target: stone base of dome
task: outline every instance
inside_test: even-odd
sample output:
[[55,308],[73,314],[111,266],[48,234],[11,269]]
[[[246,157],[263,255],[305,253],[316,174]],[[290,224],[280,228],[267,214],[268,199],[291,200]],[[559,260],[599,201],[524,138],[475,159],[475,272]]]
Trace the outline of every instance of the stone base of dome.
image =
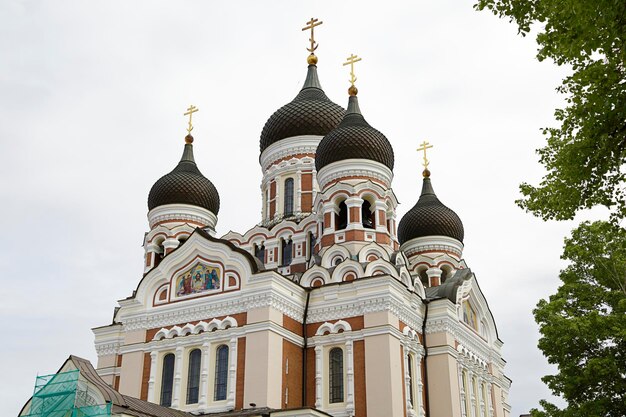
[[317,173],[317,179],[321,189],[324,190],[336,182],[342,180],[371,180],[380,184],[389,189],[393,178],[393,173],[389,168],[382,164],[374,161],[362,159],[348,159],[332,163],[324,167]]
[[464,245],[459,241],[453,238],[445,236],[426,236],[413,239],[401,245],[400,250],[404,252],[407,257],[410,258],[415,255],[427,252],[439,252],[450,253],[461,258]]
[[160,224],[183,223],[188,223],[200,227],[214,230],[217,222],[217,216],[208,210],[197,206],[182,204],[169,204],[156,207],[148,212],[148,219],[151,230]]

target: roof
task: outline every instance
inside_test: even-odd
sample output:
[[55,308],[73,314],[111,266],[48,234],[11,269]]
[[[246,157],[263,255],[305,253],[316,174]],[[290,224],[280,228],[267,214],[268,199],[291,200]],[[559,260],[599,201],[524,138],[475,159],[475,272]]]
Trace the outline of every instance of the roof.
[[217,215],[220,207],[220,198],[217,190],[211,181],[204,177],[198,168],[195,162],[193,152],[193,145],[190,143],[186,143],[182,157],[178,165],[169,173],[157,180],[150,190],[148,198],[148,208],[151,210],[156,207],[169,204],[187,204],[204,208]]
[[[104,398],[105,401],[112,404],[112,412],[117,414],[122,413],[133,416],[140,417],[190,417],[193,415],[188,413],[155,404],[122,394],[115,390],[102,379],[97,373],[90,361],[74,355],[70,355],[57,372],[58,373],[70,362],[80,371],[80,375],[90,384],[97,388]],[[31,399],[29,399],[20,412],[21,415]]]
[[447,236],[456,239],[462,243],[464,236],[464,228],[461,220],[457,214],[440,202],[434,191],[429,177],[425,177],[423,181],[422,191],[420,197],[414,207],[412,208],[403,216],[398,225],[398,237],[400,244],[402,244],[418,237],[432,236]]
[[311,135],[324,136],[337,126],[341,121],[344,112],[343,108],[330,100],[323,91],[318,78],[316,65],[309,65],[305,82],[299,94],[290,102],[280,108],[270,116],[263,128],[260,139],[260,153],[271,145],[285,138],[303,135]]
[[350,96],[348,109],[340,124],[323,138],[317,149],[315,162],[317,171],[334,162],[350,159],[365,159],[378,162],[393,170],[394,164],[394,151],[387,138],[379,131],[369,125],[360,112],[357,96]]
[[457,301],[457,293],[464,281],[471,279],[472,274],[471,269],[467,268],[458,270],[442,284],[438,286],[430,287],[425,288],[426,297],[429,299],[447,299],[454,303]]

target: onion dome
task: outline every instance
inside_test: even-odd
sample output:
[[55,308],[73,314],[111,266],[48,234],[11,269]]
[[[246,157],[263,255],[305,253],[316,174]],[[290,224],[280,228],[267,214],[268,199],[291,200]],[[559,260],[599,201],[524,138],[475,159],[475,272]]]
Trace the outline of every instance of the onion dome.
[[419,199],[415,206],[404,215],[398,226],[398,238],[401,245],[413,239],[428,236],[446,236],[457,240],[462,243],[464,236],[464,230],[463,225],[458,215],[439,201],[433,189],[429,175],[429,171],[425,170],[422,191]]
[[344,113],[344,109],[330,100],[323,91],[317,75],[317,67],[314,60],[309,62],[307,77],[301,91],[293,100],[276,111],[267,121],[262,131],[260,141],[260,153],[271,145],[285,138],[303,135],[313,135],[324,136],[339,124]]
[[338,161],[350,159],[365,159],[378,162],[393,170],[394,164],[394,154],[393,149],[387,138],[380,132],[367,123],[361,113],[355,88],[351,86],[348,109],[339,126],[323,138],[317,149],[315,161],[317,171],[330,164]]
[[195,162],[193,152],[193,136],[187,135],[183,154],[181,159],[177,166],[169,173],[160,178],[152,187],[149,193],[148,200],[148,205],[149,211],[160,206],[170,204],[186,204],[205,208],[215,215],[219,214],[220,200],[217,190],[211,181],[202,175]]

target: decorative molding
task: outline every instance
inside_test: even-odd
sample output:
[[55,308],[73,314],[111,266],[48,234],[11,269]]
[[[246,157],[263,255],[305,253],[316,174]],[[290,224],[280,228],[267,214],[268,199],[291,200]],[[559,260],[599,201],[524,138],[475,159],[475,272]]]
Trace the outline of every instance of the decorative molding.
[[334,162],[324,167],[317,175],[318,183],[323,190],[328,183],[335,180],[348,177],[357,177],[362,176],[371,178],[380,181],[389,189],[393,178],[393,173],[389,168],[382,164],[374,161],[363,159],[348,159]]

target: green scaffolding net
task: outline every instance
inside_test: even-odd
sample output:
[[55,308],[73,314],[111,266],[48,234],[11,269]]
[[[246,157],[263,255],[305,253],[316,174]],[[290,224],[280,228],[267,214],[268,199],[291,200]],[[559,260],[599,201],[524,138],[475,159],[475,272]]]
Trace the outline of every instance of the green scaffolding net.
[[88,395],[88,386],[86,382],[80,378],[80,370],[75,370],[56,374],[37,377],[34,392],[29,411],[24,417],[111,417],[111,404],[96,404],[92,396]]

